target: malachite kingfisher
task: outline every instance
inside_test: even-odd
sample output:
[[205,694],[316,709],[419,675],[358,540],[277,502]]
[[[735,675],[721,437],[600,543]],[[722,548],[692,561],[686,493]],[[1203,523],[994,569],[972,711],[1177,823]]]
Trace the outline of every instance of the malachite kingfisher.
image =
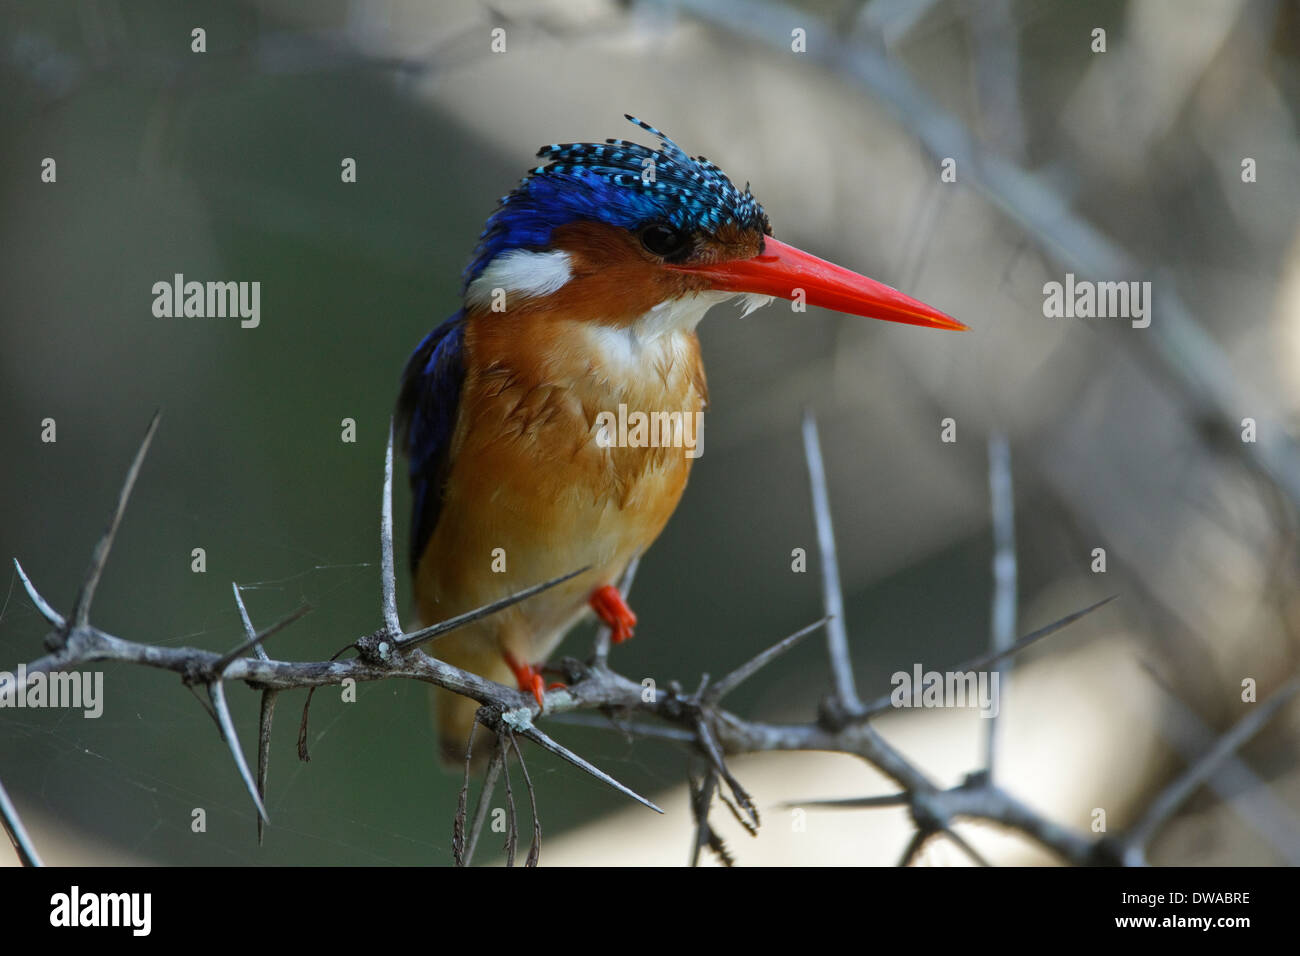
[[[589,570],[549,590],[439,638],[431,650],[438,658],[501,683],[516,682],[544,707],[544,683],[538,669],[569,629],[590,610],[611,629],[615,643],[631,638],[637,619],[615,587],[628,564],[658,537],[682,496],[697,450],[682,447],[680,422],[697,421],[708,400],[696,325],[712,306],[741,295],[747,313],[777,297],[868,317],[940,329],[964,329],[962,323],[911,297],[776,240],[762,206],[704,157],[692,158],[660,131],[630,116],[626,118],[659,140],[657,150],[625,140],[544,146],[537,156],[547,162],[531,170],[490,216],[464,276],[462,308],[422,339],[404,369],[397,411],[401,446],[407,455],[413,499],[410,551],[418,616],[423,625],[434,624],[582,567]],[[442,757],[462,762],[478,702],[435,688]],[[675,428],[609,428],[613,416],[635,421],[637,414]]]

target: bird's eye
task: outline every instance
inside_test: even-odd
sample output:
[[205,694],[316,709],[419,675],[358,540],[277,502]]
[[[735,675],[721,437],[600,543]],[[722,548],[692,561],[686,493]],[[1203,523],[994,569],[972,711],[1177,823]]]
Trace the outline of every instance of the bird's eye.
[[681,252],[686,248],[688,240],[687,234],[668,225],[661,223],[653,223],[643,228],[640,233],[640,239],[645,249],[655,255],[666,258],[670,258]]

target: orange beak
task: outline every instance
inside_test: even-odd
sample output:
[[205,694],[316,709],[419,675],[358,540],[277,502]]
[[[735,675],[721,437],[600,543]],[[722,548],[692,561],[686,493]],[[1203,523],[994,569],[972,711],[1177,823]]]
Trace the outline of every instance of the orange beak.
[[806,303],[845,313],[938,329],[967,330],[967,326],[945,314],[884,284],[845,269],[769,237],[764,237],[764,251],[755,257],[701,266],[668,265],[705,278],[712,288],[721,291],[770,295],[789,300],[795,300],[802,290]]

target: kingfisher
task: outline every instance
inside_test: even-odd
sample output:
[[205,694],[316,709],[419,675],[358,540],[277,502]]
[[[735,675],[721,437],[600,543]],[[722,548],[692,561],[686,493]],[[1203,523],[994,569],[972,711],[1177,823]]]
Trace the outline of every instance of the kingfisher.
[[[691,157],[661,131],[629,115],[625,118],[658,140],[655,148],[620,139],[543,146],[541,160],[499,204],[488,220],[463,277],[461,308],[424,337],[404,367],[396,416],[412,489],[410,552],[416,609],[421,625],[437,623],[577,569],[587,569],[558,585],[438,638],[432,649],[437,658],[503,684],[513,682],[546,708],[541,665],[574,624],[592,613],[609,628],[615,645],[631,638],[638,620],[616,587],[629,563],[658,538],[683,494],[696,453],[675,439],[688,432],[676,423],[698,421],[708,399],[696,327],[710,307],[739,296],[745,315],[779,297],[851,314],[938,329],[965,330],[963,323],[895,289],[777,241],[763,207],[703,156]],[[433,690],[442,759],[452,764],[463,760],[478,702],[437,687]],[[631,422],[637,414],[675,428],[609,428],[614,415]]]

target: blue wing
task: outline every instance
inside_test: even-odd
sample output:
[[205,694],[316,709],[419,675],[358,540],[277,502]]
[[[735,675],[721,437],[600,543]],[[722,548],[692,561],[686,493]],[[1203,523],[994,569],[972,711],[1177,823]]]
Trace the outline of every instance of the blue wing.
[[396,414],[399,445],[409,457],[409,475],[413,498],[410,546],[410,563],[413,572],[439,519],[445,485],[450,469],[450,446],[456,424],[464,373],[464,311],[453,315],[427,335],[409,359],[403,373]]

